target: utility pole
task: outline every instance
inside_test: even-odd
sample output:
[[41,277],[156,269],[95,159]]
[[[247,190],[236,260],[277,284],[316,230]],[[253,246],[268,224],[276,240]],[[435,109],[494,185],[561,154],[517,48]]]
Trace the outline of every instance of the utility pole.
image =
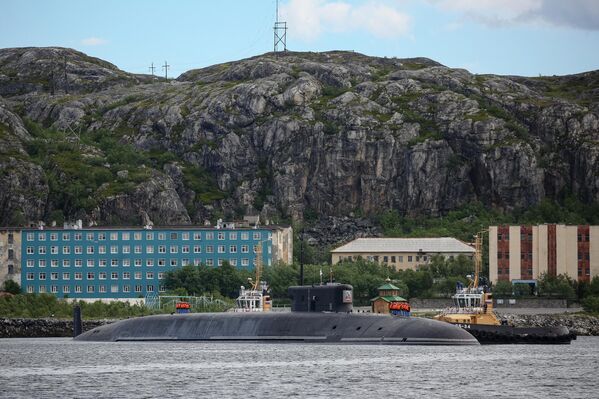
[[149,68],[150,71],[152,76],[154,76],[154,71],[156,68],[153,64],[153,62],[152,62],[150,67]]
[[169,66],[166,61],[165,61],[164,65],[162,67],[165,71],[165,79],[168,80],[168,69],[170,68],[170,64]]
[[276,2],[276,18],[275,23],[273,28],[274,32],[274,52],[279,52],[279,45],[283,46],[282,47],[282,51],[287,51],[286,44],[287,23],[279,21],[279,4],[278,0]]

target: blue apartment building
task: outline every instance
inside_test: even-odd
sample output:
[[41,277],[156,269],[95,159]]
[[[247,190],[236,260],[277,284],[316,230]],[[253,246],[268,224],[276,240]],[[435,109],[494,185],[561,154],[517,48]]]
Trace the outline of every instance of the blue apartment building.
[[22,230],[21,286],[24,293],[50,293],[60,297],[84,299],[122,299],[139,298],[157,294],[165,290],[163,283],[166,272],[187,265],[203,265],[217,267],[226,261],[240,269],[253,269],[256,263],[256,254],[260,243],[262,254],[262,265],[273,264],[273,228],[242,228],[228,229],[193,227],[177,228],[98,228],[66,229],[54,228]]

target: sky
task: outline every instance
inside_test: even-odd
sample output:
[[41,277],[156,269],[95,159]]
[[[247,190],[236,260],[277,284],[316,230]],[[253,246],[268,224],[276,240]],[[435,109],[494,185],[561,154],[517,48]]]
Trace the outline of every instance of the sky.
[[[428,57],[450,67],[465,68],[474,73],[488,73],[529,76],[570,74],[599,69],[599,0],[280,0],[278,20],[288,22],[287,49],[295,51],[351,50],[373,56],[399,57]],[[108,61],[129,72],[148,73],[151,63],[157,66],[156,73],[165,74],[161,66],[167,61],[169,77],[178,75],[188,70],[263,54],[273,49],[273,26],[276,16],[276,0],[0,0],[3,15],[0,27],[0,48],[35,46],[57,46],[73,48]]]

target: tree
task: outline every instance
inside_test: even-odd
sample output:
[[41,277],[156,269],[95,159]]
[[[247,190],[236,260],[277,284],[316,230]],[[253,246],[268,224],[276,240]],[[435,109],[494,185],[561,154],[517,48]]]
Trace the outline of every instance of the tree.
[[561,274],[556,276],[552,276],[546,273],[543,273],[538,280],[538,288],[540,296],[556,297],[568,299],[573,299],[577,296],[573,286],[573,282],[569,276]]
[[6,280],[3,286],[3,291],[16,295],[21,293],[21,289],[20,285],[16,282],[10,279]]
[[493,293],[497,295],[498,296],[511,296],[513,292],[513,287],[511,281],[501,280],[494,285],[493,289]]

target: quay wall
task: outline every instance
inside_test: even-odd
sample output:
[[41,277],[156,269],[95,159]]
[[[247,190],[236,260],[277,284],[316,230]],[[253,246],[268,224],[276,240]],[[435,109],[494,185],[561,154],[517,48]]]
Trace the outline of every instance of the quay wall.
[[[15,318],[0,318],[0,338],[23,338],[46,337],[73,337],[73,321],[65,319],[55,319],[47,318],[37,319]],[[90,330],[98,326],[110,323],[117,320],[104,319],[102,320],[83,320],[83,332]]]

